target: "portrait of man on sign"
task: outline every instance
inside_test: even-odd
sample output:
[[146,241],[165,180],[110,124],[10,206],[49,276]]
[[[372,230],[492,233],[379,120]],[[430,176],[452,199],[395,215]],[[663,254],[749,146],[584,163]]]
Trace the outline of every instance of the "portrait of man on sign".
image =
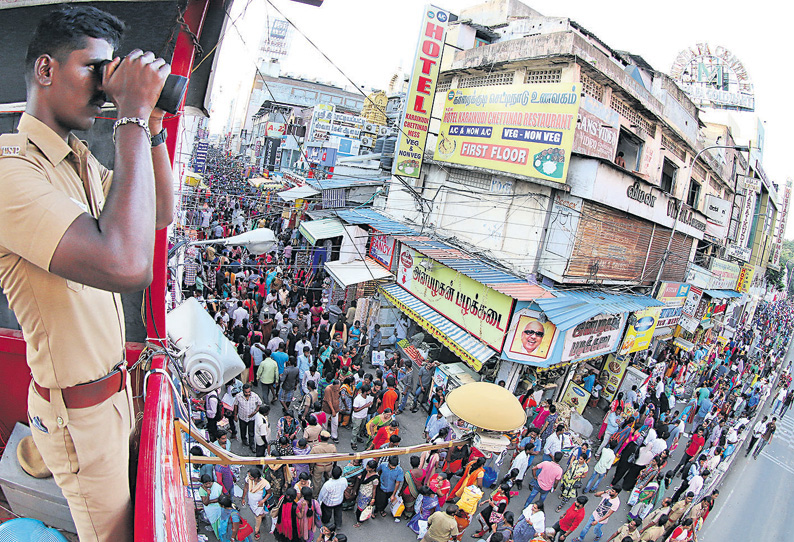
[[517,311],[512,318],[508,331],[506,342],[510,359],[527,362],[538,362],[548,359],[554,348],[558,333],[555,325],[548,321],[544,322],[539,311],[524,308]]

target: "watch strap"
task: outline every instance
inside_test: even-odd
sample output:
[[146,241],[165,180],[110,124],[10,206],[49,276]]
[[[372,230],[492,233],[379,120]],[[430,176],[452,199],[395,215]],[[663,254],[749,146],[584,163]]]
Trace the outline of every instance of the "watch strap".
[[151,138],[151,147],[155,147],[165,142],[167,138],[167,129],[163,128],[159,133]]

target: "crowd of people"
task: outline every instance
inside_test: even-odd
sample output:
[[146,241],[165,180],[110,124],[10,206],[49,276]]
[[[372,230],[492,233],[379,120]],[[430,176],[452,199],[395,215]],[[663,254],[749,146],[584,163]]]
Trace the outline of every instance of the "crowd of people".
[[[236,438],[253,456],[290,457],[293,462],[249,469],[245,475],[232,466],[205,465],[196,470],[204,512],[219,540],[260,539],[267,527],[279,542],[345,542],[342,525],[351,520],[354,528],[383,516],[399,517],[424,542],[460,541],[471,523],[474,537],[494,542],[585,541],[592,530],[596,542],[609,533],[608,541],[694,541],[720,496],[710,483],[725,469],[745,434],[749,434],[745,455],[758,456],[774,434],[778,417],[782,417],[792,402],[790,366],[782,367],[793,320],[791,306],[783,302],[763,304],[730,341],[696,348],[692,354],[667,347],[651,362],[647,381],[615,396],[593,440],[571,448],[555,402],[543,398],[543,390],[531,390],[519,399],[527,412],[527,425],[511,437],[512,446],[502,454],[487,454],[468,443],[408,456],[392,455],[341,462],[309,458],[305,464],[293,458],[334,453],[341,440],[349,441],[351,450],[398,448],[402,445],[401,423],[422,424],[425,442],[447,443],[454,435],[440,411],[445,391],[432,388],[433,362],[416,369],[396,352],[376,364],[371,355],[385,344],[378,325],[369,328],[356,318],[356,304],[332,303],[323,294],[326,277],[321,271],[296,264],[297,237],[264,202],[249,193],[225,196],[227,173],[210,170],[211,194],[201,199],[194,217],[201,216],[199,235],[215,239],[253,227],[273,227],[280,242],[272,253],[254,258],[235,248],[212,247],[191,256],[192,271],[178,287],[199,299],[237,348],[247,368],[239,378],[205,397],[206,431],[215,445],[228,451]],[[241,507],[247,507],[256,519],[252,527],[241,516],[233,498],[240,483],[243,488]],[[774,398],[773,411],[754,424],[750,421],[768,398]],[[522,490],[527,496],[517,513],[513,509]],[[625,517],[617,513],[623,500],[631,507]],[[192,455],[212,453],[195,445]],[[557,495],[557,507],[546,503],[551,494]],[[411,415],[421,407],[427,416]]]

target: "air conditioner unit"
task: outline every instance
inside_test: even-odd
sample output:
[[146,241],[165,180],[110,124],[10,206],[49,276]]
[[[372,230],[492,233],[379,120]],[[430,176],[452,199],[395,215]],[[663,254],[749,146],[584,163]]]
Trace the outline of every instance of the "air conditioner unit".
[[389,128],[386,126],[379,126],[378,129],[378,134],[379,136],[383,136],[388,135],[389,131]]
[[364,126],[363,131],[367,133],[373,133],[373,134],[377,133],[377,128],[375,124],[371,123],[365,123]]
[[362,136],[361,139],[361,145],[366,147],[370,147],[373,146],[373,138],[368,136]]

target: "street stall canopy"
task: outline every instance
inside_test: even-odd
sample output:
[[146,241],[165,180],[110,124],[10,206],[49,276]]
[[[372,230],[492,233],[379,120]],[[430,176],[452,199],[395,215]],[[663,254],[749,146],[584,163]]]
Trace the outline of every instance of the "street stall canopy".
[[263,177],[254,178],[248,179],[248,183],[252,186],[258,189],[271,189],[280,188],[284,185],[282,182],[276,179],[267,179]]
[[713,290],[703,290],[703,293],[715,299],[723,299],[738,298],[742,296],[742,293],[737,292],[733,290],[717,289]]
[[316,245],[318,240],[329,239],[342,236],[345,232],[344,226],[341,221],[335,218],[327,218],[317,220],[305,221],[300,224],[299,231],[312,245]]
[[446,403],[451,412],[464,421],[485,430],[501,432],[509,432],[520,428],[526,421],[526,414],[517,398],[507,389],[495,384],[486,382],[474,382],[460,386],[450,391],[446,398]]
[[551,322],[555,324],[557,328],[564,331],[601,314],[613,314],[637,311],[651,307],[666,306],[661,302],[651,297],[626,294],[618,294],[592,290],[571,291],[555,290],[555,298],[540,298],[535,301]]
[[387,284],[380,287],[381,292],[385,295],[387,299],[404,312],[449,349],[478,372],[484,363],[497,354],[496,351],[485,345],[461,327],[454,323],[396,284]]
[[334,261],[325,263],[325,268],[333,278],[337,282],[346,288],[346,287],[368,281],[388,279],[392,278],[392,274],[373,260],[367,259],[366,261],[358,260],[346,262]]
[[300,199],[305,199],[319,194],[320,192],[309,186],[300,186],[283,191],[278,193],[279,197],[285,201],[291,202]]

